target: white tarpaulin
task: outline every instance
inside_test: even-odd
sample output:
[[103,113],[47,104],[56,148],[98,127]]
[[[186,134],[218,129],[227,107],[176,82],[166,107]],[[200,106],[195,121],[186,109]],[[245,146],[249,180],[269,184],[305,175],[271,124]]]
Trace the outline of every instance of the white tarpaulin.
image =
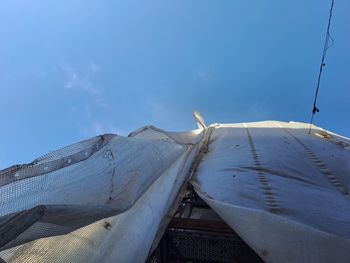
[[240,124],[219,124],[206,127],[200,115],[197,119],[200,129],[188,132],[166,132],[149,125],[132,133],[127,138],[113,135],[104,135],[69,146],[40,158],[30,164],[11,167],[0,172],[0,257],[6,262],[144,262],[161,226],[172,216],[169,212],[181,188],[192,174],[191,182],[200,196],[267,262],[348,262],[350,257],[350,202],[348,193],[350,186],[350,165],[349,140],[315,127],[308,135],[308,125],[299,123],[263,122]]
[[265,122],[218,125],[212,134],[208,154],[202,159],[192,183],[199,194],[266,262],[350,262],[350,153],[347,149],[350,141],[327,133],[319,129],[313,129],[311,134],[308,134],[308,125],[299,123]]

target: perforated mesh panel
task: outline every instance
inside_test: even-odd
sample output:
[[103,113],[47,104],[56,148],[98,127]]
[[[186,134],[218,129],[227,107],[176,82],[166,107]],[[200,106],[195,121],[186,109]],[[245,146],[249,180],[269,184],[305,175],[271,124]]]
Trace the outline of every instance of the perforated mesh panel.
[[6,250],[0,252],[0,256],[8,263],[34,263],[55,262],[59,263],[72,262],[82,263],[88,261],[96,251],[104,237],[109,230],[104,227],[105,220],[102,220],[95,223],[77,230],[65,235],[43,238]]
[[239,263],[261,263],[263,262],[249,246],[241,239],[235,235],[229,235],[217,233],[209,233],[198,231],[186,231],[168,230],[163,237],[159,245],[152,255],[148,259],[147,263],[178,262],[191,262],[214,263],[230,263],[234,262]]
[[28,164],[19,165],[15,165],[8,168],[0,171],[0,186],[3,186],[24,179],[41,175],[44,175],[69,166],[87,159],[104,146],[115,136],[113,135],[103,135],[71,145],[56,151],[54,151],[36,159],[32,162]]
[[[127,211],[133,211],[134,204],[141,200],[146,203],[152,198],[145,194],[156,181],[164,182],[160,178],[179,158],[188,148],[165,140],[152,141],[139,138],[127,138],[107,134],[71,145],[38,158],[29,164],[16,165],[0,171],[0,257],[7,262],[87,262],[92,256],[96,254],[99,243],[110,231],[106,231],[104,225],[97,223],[111,217],[116,218],[120,214],[127,216]],[[146,205],[146,216],[161,218],[164,213],[162,205],[154,214],[148,213]],[[169,184],[169,203],[171,204],[176,192],[170,192],[174,184]],[[178,166],[172,170],[173,177],[183,173],[178,173],[178,167],[182,167],[183,162],[179,162]],[[132,231],[139,232],[137,227],[131,227]],[[148,249],[146,247],[143,258],[146,257]],[[181,160],[188,161],[184,156]],[[112,228],[110,221],[108,229]],[[179,186],[183,180],[179,180]],[[148,241],[150,247],[152,241]]]

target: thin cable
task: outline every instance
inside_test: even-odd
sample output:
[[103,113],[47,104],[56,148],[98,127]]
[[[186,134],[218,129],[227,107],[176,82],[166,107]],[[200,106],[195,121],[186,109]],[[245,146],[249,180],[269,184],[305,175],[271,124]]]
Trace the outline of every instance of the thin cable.
[[[328,49],[334,44],[334,40],[331,35],[330,32],[330,27],[334,4],[334,0],[332,0],[330,9],[329,14],[328,24],[326,34],[323,51],[320,67],[317,84],[317,88],[316,88],[311,117],[310,121],[309,134],[310,134],[314,116],[319,110],[316,105],[317,101],[320,84],[321,77],[324,65],[326,64],[324,63]],[[328,42],[331,41],[331,43]]]

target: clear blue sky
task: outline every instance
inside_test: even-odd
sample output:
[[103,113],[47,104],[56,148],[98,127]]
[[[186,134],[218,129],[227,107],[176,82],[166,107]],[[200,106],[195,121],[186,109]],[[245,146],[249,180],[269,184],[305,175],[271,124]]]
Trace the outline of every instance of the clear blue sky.
[[[207,123],[222,122],[245,122],[270,119],[286,121],[290,120],[308,122],[314,93],[327,23],[330,1],[228,0],[133,1],[41,0],[0,0],[0,169],[16,163],[29,162],[40,155],[72,143],[106,132],[111,132],[126,135],[131,131],[143,125],[152,124],[167,130],[188,130],[196,127],[191,114],[194,109],[201,111]],[[336,44],[329,50],[322,81],[318,105],[321,111],[315,118],[316,125],[346,136],[350,136],[350,2],[346,0],[335,0],[332,34]]]

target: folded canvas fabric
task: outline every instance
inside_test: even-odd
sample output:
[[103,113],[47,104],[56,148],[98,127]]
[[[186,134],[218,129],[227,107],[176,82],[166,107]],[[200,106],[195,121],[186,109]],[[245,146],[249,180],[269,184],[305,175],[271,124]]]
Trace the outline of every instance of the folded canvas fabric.
[[350,153],[347,148],[350,141],[315,127],[309,135],[309,125],[300,123],[286,123],[269,121],[243,124],[225,124],[217,126],[212,134],[208,153],[199,165],[196,176],[191,179],[197,193],[267,262],[349,262],[350,254]]
[[69,146],[37,159],[30,164],[14,166],[0,171],[0,257],[6,262],[144,262],[154,241],[169,217],[171,208],[184,184],[189,180],[200,197],[215,211],[267,262],[347,262],[350,257],[350,188],[350,140],[314,126],[309,134],[308,124],[270,121],[251,123],[205,125],[202,117],[197,117],[200,129],[187,132],[167,132],[152,126],[146,126],[125,137],[107,134]]

